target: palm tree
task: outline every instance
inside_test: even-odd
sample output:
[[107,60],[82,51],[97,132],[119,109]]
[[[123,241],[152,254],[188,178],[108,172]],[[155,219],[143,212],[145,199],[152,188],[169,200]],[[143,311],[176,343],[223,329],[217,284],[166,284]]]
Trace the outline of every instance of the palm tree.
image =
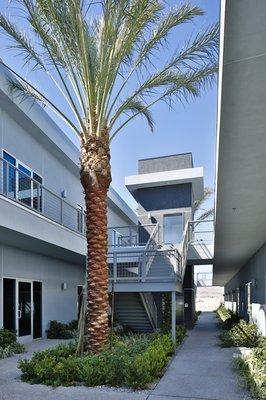
[[170,33],[174,28],[191,21],[204,14],[200,8],[186,3],[170,10],[162,0],[15,0],[19,5],[18,9],[27,24],[27,35],[9,18],[0,14],[0,26],[12,42],[10,47],[24,57],[25,64],[33,70],[41,69],[57,91],[61,99],[59,104],[49,95],[40,90],[22,74],[5,64],[13,74],[14,79],[10,79],[10,90],[22,99],[29,97],[40,102],[62,119],[80,139],[81,150],[80,163],[80,175],[85,194],[88,254],[87,261],[87,305],[86,318],[87,350],[99,352],[108,340],[108,278],[107,255],[107,192],[111,181],[110,158],[110,143],[125,126],[136,117],[143,116],[153,131],[154,123],[150,108],[161,100],[168,101],[171,107],[173,100],[182,101],[198,96],[200,91],[214,82],[217,68],[218,26],[214,25],[203,31],[198,32],[194,37],[183,43],[179,43],[176,36],[177,50],[163,63],[156,58],[164,46]]
[[206,220],[210,217],[213,217],[214,213],[214,207],[208,208],[203,208],[204,203],[213,195],[213,189],[209,187],[205,187],[204,189],[204,193],[202,199],[194,202],[194,214],[196,214],[196,216],[195,220],[197,221]]

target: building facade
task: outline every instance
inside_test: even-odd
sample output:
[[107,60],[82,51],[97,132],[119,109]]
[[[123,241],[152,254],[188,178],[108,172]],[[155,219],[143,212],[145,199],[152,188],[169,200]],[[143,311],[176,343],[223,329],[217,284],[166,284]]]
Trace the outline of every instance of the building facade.
[[225,302],[226,306],[250,322],[256,322],[262,334],[266,335],[266,192],[266,115],[265,111],[266,101],[265,67],[266,61],[265,51],[266,35],[265,21],[266,15],[266,3],[260,0],[226,1],[221,2],[221,36],[219,78],[217,151],[216,186],[216,211],[214,265],[214,284],[225,287]]
[[[0,326],[16,330],[20,340],[25,341],[44,336],[50,320],[65,322],[78,318],[78,303],[85,278],[85,261],[86,247],[83,191],[79,179],[79,150],[49,117],[41,107],[24,102],[20,103],[9,96],[6,84],[7,71],[1,66],[0,75],[0,238]],[[108,225],[128,225],[137,223],[137,216],[111,187],[108,198]]]

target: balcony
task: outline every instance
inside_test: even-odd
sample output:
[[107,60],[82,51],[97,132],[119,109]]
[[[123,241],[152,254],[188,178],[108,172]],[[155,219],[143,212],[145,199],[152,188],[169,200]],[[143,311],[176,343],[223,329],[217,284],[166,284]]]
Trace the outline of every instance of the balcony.
[[180,243],[172,244],[167,244],[161,243],[159,234],[160,230],[159,224],[142,225],[118,227],[109,228],[108,232],[109,248],[108,258],[109,272],[109,281],[116,283],[156,283],[171,282],[182,283],[187,263],[195,264],[199,263],[212,263],[213,259],[213,221],[209,220],[204,220],[200,221],[188,221],[184,229],[182,239]]
[[7,161],[0,157],[0,195],[5,197],[13,202],[21,205],[38,214],[79,234],[84,235],[85,233],[85,215],[84,211],[67,202],[66,200],[54,193],[35,179],[27,175],[27,173],[21,169],[19,169]]

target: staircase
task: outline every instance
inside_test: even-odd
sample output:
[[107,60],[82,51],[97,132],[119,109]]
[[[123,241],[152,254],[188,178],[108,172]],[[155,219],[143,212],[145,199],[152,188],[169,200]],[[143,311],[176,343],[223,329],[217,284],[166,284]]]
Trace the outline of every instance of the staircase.
[[156,252],[155,256],[154,256],[149,269],[147,273],[147,279],[152,278],[165,278],[173,276],[174,272],[174,270],[173,265],[169,256],[167,252],[158,249]]
[[134,332],[153,332],[154,330],[150,319],[147,312],[140,293],[115,293],[115,301],[114,310],[115,316],[118,321],[124,328],[128,328]]

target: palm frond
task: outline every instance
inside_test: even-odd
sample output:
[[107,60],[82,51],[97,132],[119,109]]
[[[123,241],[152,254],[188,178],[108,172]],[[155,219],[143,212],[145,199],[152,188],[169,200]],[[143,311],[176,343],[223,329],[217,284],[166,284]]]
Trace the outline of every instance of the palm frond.
[[122,110],[120,115],[124,114],[123,113],[127,114],[128,112],[132,112],[134,117],[135,114],[137,114],[144,117],[146,120],[152,132],[154,131],[154,126],[155,126],[151,111],[150,110],[146,108],[146,104],[141,101],[142,100],[134,99],[127,103]]
[[[166,101],[170,104],[175,101],[186,101],[199,95],[202,90],[213,84],[215,80],[218,51],[219,31],[218,26],[214,25],[199,33],[193,38],[182,44],[177,42],[177,49],[163,66],[158,67],[157,56],[161,48],[166,42],[173,29],[202,15],[203,11],[199,7],[186,3],[174,8],[168,8],[165,2],[158,0],[109,0],[94,2],[83,0],[18,0],[23,17],[28,25],[27,36],[8,18],[0,15],[0,28],[14,41],[11,50],[22,53],[25,61],[29,66],[42,68],[57,91],[67,104],[68,110],[60,116],[65,122],[69,115],[75,132],[77,125],[85,141],[89,135],[101,135],[108,130],[111,138],[135,117],[143,115],[152,129],[154,123],[149,109],[159,101]],[[117,120],[126,113],[132,114],[117,127]],[[50,98],[46,105],[55,111],[54,103]]]
[[34,67],[38,67],[45,68],[44,62],[41,57],[38,53],[33,44],[26,36],[23,32],[19,31],[17,27],[7,18],[2,14],[0,14],[0,26],[7,34],[14,44],[10,47],[19,51],[21,55],[23,55],[25,63],[28,63],[29,61],[33,61]]

